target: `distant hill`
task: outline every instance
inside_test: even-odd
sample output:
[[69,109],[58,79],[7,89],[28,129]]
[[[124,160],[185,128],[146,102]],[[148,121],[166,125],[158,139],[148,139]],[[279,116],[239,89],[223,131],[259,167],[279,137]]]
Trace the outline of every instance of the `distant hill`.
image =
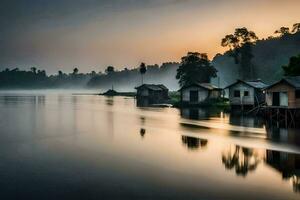
[[[283,36],[279,38],[275,38],[264,40],[259,40],[253,48],[254,60],[253,58],[254,68],[257,78],[260,78],[267,83],[271,83],[281,78],[283,74],[281,66],[288,64],[290,57],[295,55],[300,54],[300,32],[295,34],[288,34]],[[234,62],[233,58],[229,56],[229,52],[227,52],[222,55],[217,55],[213,60],[213,65],[218,69],[218,75],[220,79],[221,86],[227,85],[233,82],[238,78],[238,66]],[[216,79],[212,82],[217,83]]]
[[[67,74],[63,73],[56,75],[47,76],[45,70],[29,71],[21,71],[17,68],[12,70],[7,69],[0,72],[0,89],[19,88],[19,89],[38,88],[92,88],[102,90],[102,92],[112,88],[119,92],[132,92],[136,86],[141,85],[141,75],[138,69],[125,69],[120,71],[116,71],[106,74],[102,74],[93,72],[85,74],[79,73],[75,73]],[[271,83],[281,78],[283,73],[281,66],[288,64],[290,57],[300,54],[300,33],[288,34],[279,38],[273,38],[265,40],[259,40],[253,48],[254,59],[253,60],[256,77],[261,79],[267,83]],[[157,65],[147,66],[147,71],[144,77],[144,83],[153,84],[163,84],[168,87],[171,91],[179,90],[178,80],[175,79],[176,73],[180,63],[172,62],[168,62],[159,66]],[[218,77],[213,80],[214,84],[224,87],[230,84],[239,78],[238,71],[239,66],[235,64],[233,58],[229,56],[230,52],[225,52],[223,55],[219,54],[213,58],[212,63],[218,71]]]
[[[257,78],[260,78],[267,83],[271,83],[281,78],[283,74],[281,66],[285,65],[289,62],[289,58],[300,53],[300,33],[288,34],[282,37],[259,40],[253,48],[254,59],[253,60],[255,73]],[[132,91],[136,86],[141,84],[141,76],[139,73],[138,68],[126,71],[121,71],[108,75],[97,76],[91,79],[88,84],[88,87],[98,87],[102,89],[110,89],[113,85],[116,90],[125,91]],[[175,79],[177,67],[181,64],[177,63],[165,63],[161,66],[156,65],[152,66],[147,66],[148,70],[144,77],[145,83],[162,84],[166,85],[171,90],[179,90],[178,81]],[[239,78],[238,71],[239,66],[235,64],[233,58],[229,56],[229,52],[225,52],[224,54],[218,54],[213,58],[212,62],[218,71],[218,77],[211,81],[218,86],[220,82],[220,87],[224,87],[230,84]]]
[[[132,69],[130,70],[125,70],[113,72],[108,74],[98,75],[94,77],[88,82],[87,86],[90,88],[98,88],[102,90],[105,90],[113,88],[118,91],[124,92],[125,91],[134,91],[137,86],[141,85],[141,75],[138,69]],[[175,78],[177,69],[180,63],[170,62],[168,63],[164,63],[160,66],[156,65],[147,66],[147,71],[144,77],[144,83],[151,84],[163,84],[171,90],[178,90],[178,82]]]

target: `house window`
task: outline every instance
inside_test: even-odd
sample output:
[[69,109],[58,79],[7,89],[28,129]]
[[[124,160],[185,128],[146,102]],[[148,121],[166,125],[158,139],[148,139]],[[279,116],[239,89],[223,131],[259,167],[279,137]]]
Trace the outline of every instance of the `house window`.
[[240,97],[240,91],[238,90],[234,90],[234,97]]
[[300,90],[296,90],[295,92],[295,96],[298,100],[300,97]]
[[249,96],[249,91],[244,91],[244,96],[247,96],[245,97]]

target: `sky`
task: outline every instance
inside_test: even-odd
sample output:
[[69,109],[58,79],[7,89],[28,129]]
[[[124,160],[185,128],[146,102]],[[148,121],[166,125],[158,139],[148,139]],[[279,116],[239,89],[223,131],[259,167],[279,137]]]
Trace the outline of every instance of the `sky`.
[[70,73],[74,67],[78,67],[81,72],[102,71],[109,65],[113,65],[118,69],[137,67],[141,61],[150,64],[160,64],[164,62],[179,62],[181,57],[189,51],[195,51],[208,54],[211,59],[215,54],[224,52],[226,48],[221,47],[220,42],[224,36],[231,33],[238,27],[245,27],[255,32],[261,38],[273,35],[274,31],[282,26],[291,26],[295,23],[300,22],[300,0],[253,0],[249,1],[239,0],[50,0],[1,0],[0,13],[0,69],[18,67],[22,69],[28,69],[33,66],[45,70],[50,74],[55,74],[59,70]]

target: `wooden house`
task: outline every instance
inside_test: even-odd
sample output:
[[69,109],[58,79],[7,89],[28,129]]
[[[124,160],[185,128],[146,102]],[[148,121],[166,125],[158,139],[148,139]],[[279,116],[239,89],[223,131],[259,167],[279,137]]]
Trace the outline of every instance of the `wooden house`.
[[266,88],[266,98],[267,106],[270,107],[279,107],[284,108],[299,109],[300,107],[300,76],[295,76],[297,77],[286,77],[275,83]]
[[195,105],[200,104],[210,99],[216,99],[221,97],[222,89],[219,88],[215,86],[210,83],[195,83],[193,84],[192,84],[184,86],[180,89],[181,97],[181,102],[184,104],[188,104]]
[[238,80],[234,83],[224,88],[229,90],[229,95],[228,95],[231,107],[233,107],[248,108],[246,107],[252,108],[258,105],[265,103],[265,92],[262,90],[268,86],[259,79],[258,80],[248,81]]
[[137,97],[136,95],[137,101],[137,105],[140,106],[147,106],[155,104],[162,104],[167,102],[169,98],[168,93],[169,91],[167,87],[161,84],[157,85],[151,84],[144,84],[140,86],[135,88],[137,91]]

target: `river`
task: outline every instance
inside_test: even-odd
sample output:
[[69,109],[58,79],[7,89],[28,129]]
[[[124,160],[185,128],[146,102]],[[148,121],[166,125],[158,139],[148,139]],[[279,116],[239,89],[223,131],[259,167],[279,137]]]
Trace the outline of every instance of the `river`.
[[1,91],[0,96],[0,185],[0,194],[3,199],[194,199],[300,199],[300,130],[295,128],[287,128],[266,123],[258,117],[236,116],[216,110],[163,108],[138,108],[134,98],[118,97],[112,98],[88,94],[84,95],[66,91]]

